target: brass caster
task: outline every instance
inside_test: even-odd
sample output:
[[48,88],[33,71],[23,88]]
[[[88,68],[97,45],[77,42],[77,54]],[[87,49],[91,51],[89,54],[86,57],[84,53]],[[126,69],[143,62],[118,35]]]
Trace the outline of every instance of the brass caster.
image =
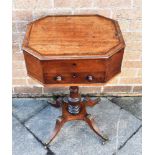
[[44,146],[45,149],[48,149],[48,143],[45,143]]
[[106,141],[102,141],[102,145],[105,145]]
[[104,145],[108,142],[104,140],[103,142],[102,140],[102,145]]
[[109,139],[107,135],[105,134],[104,133],[103,138],[106,140],[104,141],[109,141]]
[[104,141],[102,141],[102,144],[105,145],[109,140],[108,136],[107,135],[103,135]]

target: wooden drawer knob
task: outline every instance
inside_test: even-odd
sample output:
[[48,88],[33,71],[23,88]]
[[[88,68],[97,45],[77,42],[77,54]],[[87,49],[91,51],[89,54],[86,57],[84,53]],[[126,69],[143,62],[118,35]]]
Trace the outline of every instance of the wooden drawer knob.
[[61,76],[57,76],[56,79],[56,81],[62,81],[62,77]]
[[93,80],[93,76],[89,75],[88,74],[87,79],[88,81],[92,81]]

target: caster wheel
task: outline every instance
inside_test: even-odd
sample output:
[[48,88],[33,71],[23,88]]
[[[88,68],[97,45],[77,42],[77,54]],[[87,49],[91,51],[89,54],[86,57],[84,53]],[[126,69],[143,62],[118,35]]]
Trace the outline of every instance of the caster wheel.
[[108,136],[107,135],[103,135],[104,141],[102,141],[102,144],[105,145],[109,140]]
[[104,141],[106,140],[102,141],[102,145],[104,145],[109,141]]
[[45,144],[44,148],[47,149],[48,147],[48,146],[45,142],[44,146]]
[[104,141],[109,141],[109,139],[107,135],[103,135],[103,138],[106,140]]

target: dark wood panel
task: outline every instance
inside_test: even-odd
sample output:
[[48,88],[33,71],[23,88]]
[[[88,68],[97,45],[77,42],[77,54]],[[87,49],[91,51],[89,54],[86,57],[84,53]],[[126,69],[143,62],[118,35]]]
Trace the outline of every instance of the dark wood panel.
[[122,62],[123,57],[124,49],[121,49],[121,50],[112,56],[108,59],[107,58],[106,67],[106,81],[110,80],[110,79],[118,73],[121,72],[121,68]]
[[90,71],[95,72],[101,72],[105,71],[105,60],[103,59],[91,59],[93,60],[86,59],[82,60],[78,59],[80,60],[56,60],[46,61],[42,61],[43,68],[43,72],[46,73],[52,73],[63,72],[61,73],[70,72],[86,72]]
[[24,52],[24,56],[27,70],[28,74],[32,76],[38,80],[42,82],[44,82],[43,75],[42,66],[40,60],[28,53],[24,51],[23,54]]
[[[59,72],[55,74],[45,73],[44,74],[45,83],[48,84],[65,84],[69,83],[73,84],[72,83],[76,84],[77,83],[82,83],[86,84],[85,83],[89,84],[94,83],[104,83],[105,79],[105,72],[90,72],[76,73],[72,72],[74,73],[59,73]],[[57,77],[61,77],[61,80],[57,80]],[[91,75],[92,79],[89,78]]]

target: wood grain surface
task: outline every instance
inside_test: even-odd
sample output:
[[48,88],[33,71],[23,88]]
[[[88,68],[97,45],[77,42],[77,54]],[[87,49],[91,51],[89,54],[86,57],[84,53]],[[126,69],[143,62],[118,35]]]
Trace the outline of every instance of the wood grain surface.
[[32,25],[31,32],[29,39],[28,46],[35,50],[42,55],[46,56],[49,55],[73,55],[94,54],[106,54],[110,49],[119,44],[119,38],[117,37],[116,28],[112,21],[107,19],[108,18],[102,18],[98,16],[60,16],[56,17],[50,16],[43,19],[45,20],[40,20],[36,22]]
[[29,24],[27,30],[23,43],[23,49],[28,75],[36,79],[40,82],[45,86],[64,85],[79,85],[83,84],[88,85],[105,83],[121,71],[121,67],[122,61],[125,45],[118,23],[116,21],[97,15],[86,15],[74,16],[68,15],[70,16],[48,16],[35,21]]

